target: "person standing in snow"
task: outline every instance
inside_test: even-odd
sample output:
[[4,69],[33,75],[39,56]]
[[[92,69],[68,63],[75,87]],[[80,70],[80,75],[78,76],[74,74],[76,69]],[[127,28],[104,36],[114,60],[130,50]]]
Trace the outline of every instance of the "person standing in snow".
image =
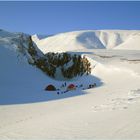
[[83,87],[83,84],[81,84],[80,87]]

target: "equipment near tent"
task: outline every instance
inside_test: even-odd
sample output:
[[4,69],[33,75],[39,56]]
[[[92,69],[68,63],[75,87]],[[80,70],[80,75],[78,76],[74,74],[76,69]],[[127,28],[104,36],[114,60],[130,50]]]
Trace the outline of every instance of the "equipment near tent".
[[73,84],[70,84],[67,88],[67,90],[75,90],[76,88],[77,87]]
[[45,90],[50,91],[55,91],[56,90],[55,86],[51,85],[48,85],[45,89]]

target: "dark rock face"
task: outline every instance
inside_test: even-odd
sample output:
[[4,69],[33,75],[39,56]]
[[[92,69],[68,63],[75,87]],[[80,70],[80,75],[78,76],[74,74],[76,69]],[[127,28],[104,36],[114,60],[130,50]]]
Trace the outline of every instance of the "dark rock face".
[[91,73],[91,70],[90,63],[86,57],[80,57],[82,56],[77,54],[63,53],[56,53],[50,52],[46,54],[45,55],[40,57],[37,52],[36,49],[33,44],[31,38],[29,38],[29,43],[28,52],[31,56],[33,60],[34,60],[32,64],[39,68],[40,69],[45,73],[51,77],[54,78],[57,73],[57,69],[59,68],[61,72],[61,75],[65,78],[71,79],[72,78],[77,76],[81,76],[85,74],[87,74],[87,75]]

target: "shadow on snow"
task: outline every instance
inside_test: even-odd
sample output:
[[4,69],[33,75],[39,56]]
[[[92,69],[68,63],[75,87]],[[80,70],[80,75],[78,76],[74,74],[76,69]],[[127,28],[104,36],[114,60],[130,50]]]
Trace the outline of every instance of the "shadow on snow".
[[[83,76],[79,78],[76,80],[67,81],[67,85],[71,84],[72,83],[76,85],[84,84],[82,88],[77,88],[76,90],[70,91],[67,92],[62,94],[61,91],[64,91],[64,89],[59,91],[60,93],[61,94],[57,94],[57,91],[46,91],[44,90],[45,86],[47,86],[51,82],[45,83],[44,87],[25,86],[24,88],[24,84],[20,89],[19,87],[17,88],[12,86],[7,89],[9,90],[5,89],[5,91],[3,88],[3,93],[0,93],[0,105],[5,105],[20,104],[35,103],[39,102],[43,102],[55,100],[71,97],[82,95],[84,95],[88,92],[85,92],[89,85],[90,84],[96,83],[96,87],[93,88],[94,91],[94,88],[97,88],[103,84],[101,80],[98,78],[94,76],[90,75],[86,76]],[[54,85],[57,87],[55,88],[60,88],[60,86],[66,81],[56,81]],[[83,87],[84,89],[84,90],[82,89]],[[19,89],[21,90],[18,90]]]

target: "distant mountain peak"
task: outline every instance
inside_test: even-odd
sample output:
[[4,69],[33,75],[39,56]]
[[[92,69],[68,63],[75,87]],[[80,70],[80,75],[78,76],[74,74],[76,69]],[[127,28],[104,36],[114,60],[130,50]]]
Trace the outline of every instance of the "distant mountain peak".
[[[84,49],[124,49],[139,50],[140,48],[138,44],[140,44],[140,38],[139,33],[140,35],[140,30],[83,30],[81,31],[77,31],[62,33],[58,34],[48,37],[41,39],[38,38],[38,39],[33,36],[32,38],[33,40],[41,51],[44,53],[46,53],[50,51],[59,52],[72,51]],[[126,47],[121,47],[121,45],[125,43],[126,42]],[[131,42],[131,40],[136,40],[136,42],[134,41]],[[127,41],[128,42],[130,43],[127,44]],[[130,40],[130,41],[127,40],[131,39]],[[135,39],[134,37],[135,34]]]

